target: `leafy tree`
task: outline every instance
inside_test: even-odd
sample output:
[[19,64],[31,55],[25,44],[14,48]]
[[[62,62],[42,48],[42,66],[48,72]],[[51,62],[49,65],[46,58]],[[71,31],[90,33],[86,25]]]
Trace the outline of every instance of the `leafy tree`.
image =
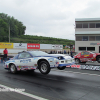
[[[0,36],[4,36],[5,37],[6,36],[7,37],[9,34],[9,26],[10,28],[10,36],[13,37],[17,37],[21,35],[24,35],[25,34],[26,26],[23,25],[22,22],[19,21],[12,16],[13,17],[6,15],[8,14],[0,13]],[[8,41],[6,40],[8,38],[5,39],[4,37],[3,39],[5,40],[2,42]],[[1,39],[0,41],[1,43]]]

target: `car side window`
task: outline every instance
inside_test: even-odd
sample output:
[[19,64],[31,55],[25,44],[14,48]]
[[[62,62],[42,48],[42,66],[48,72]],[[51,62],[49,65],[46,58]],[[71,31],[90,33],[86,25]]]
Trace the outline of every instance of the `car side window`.
[[89,52],[85,52],[85,55],[89,55],[90,53]]
[[87,52],[82,52],[81,55],[89,55],[91,53]]
[[17,59],[18,57],[18,55],[17,55],[13,57],[13,59]]
[[84,52],[81,52],[81,55],[84,55]]
[[87,52],[84,52],[84,55],[87,55]]
[[28,53],[26,53],[25,57],[28,58],[33,57]]
[[33,57],[28,53],[20,53],[18,59],[27,58]]

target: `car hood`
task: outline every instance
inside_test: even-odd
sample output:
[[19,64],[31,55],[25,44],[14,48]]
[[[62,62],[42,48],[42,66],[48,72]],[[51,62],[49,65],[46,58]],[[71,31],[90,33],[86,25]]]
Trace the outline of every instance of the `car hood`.
[[52,57],[57,57],[61,56],[65,58],[66,59],[68,59],[73,58],[71,56],[63,54],[49,54],[45,55],[41,55],[41,57],[49,57],[47,56]]
[[58,56],[63,56],[65,58],[72,58],[72,57],[66,54],[67,55],[63,54],[51,54],[49,55]]
[[100,55],[100,53],[95,53],[96,55]]

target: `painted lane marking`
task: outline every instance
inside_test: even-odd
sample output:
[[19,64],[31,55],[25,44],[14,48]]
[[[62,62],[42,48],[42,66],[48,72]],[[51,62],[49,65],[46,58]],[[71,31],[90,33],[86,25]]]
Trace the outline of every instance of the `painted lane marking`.
[[[44,98],[28,93],[24,92],[23,92],[19,90],[14,92],[30,97],[33,98],[37,100],[49,100]],[[0,87],[5,88],[6,90],[6,88],[11,90],[15,89],[1,84],[0,83]]]

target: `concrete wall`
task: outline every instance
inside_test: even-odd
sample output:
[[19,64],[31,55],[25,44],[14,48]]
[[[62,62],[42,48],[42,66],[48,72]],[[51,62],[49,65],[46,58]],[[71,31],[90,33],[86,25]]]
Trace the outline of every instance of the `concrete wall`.
[[100,41],[75,41],[75,51],[79,53],[80,52],[82,52],[77,49],[80,47],[95,47],[95,51],[92,52],[95,52],[99,53],[99,47],[100,45],[91,45],[91,43],[97,43],[95,44],[100,43]]

